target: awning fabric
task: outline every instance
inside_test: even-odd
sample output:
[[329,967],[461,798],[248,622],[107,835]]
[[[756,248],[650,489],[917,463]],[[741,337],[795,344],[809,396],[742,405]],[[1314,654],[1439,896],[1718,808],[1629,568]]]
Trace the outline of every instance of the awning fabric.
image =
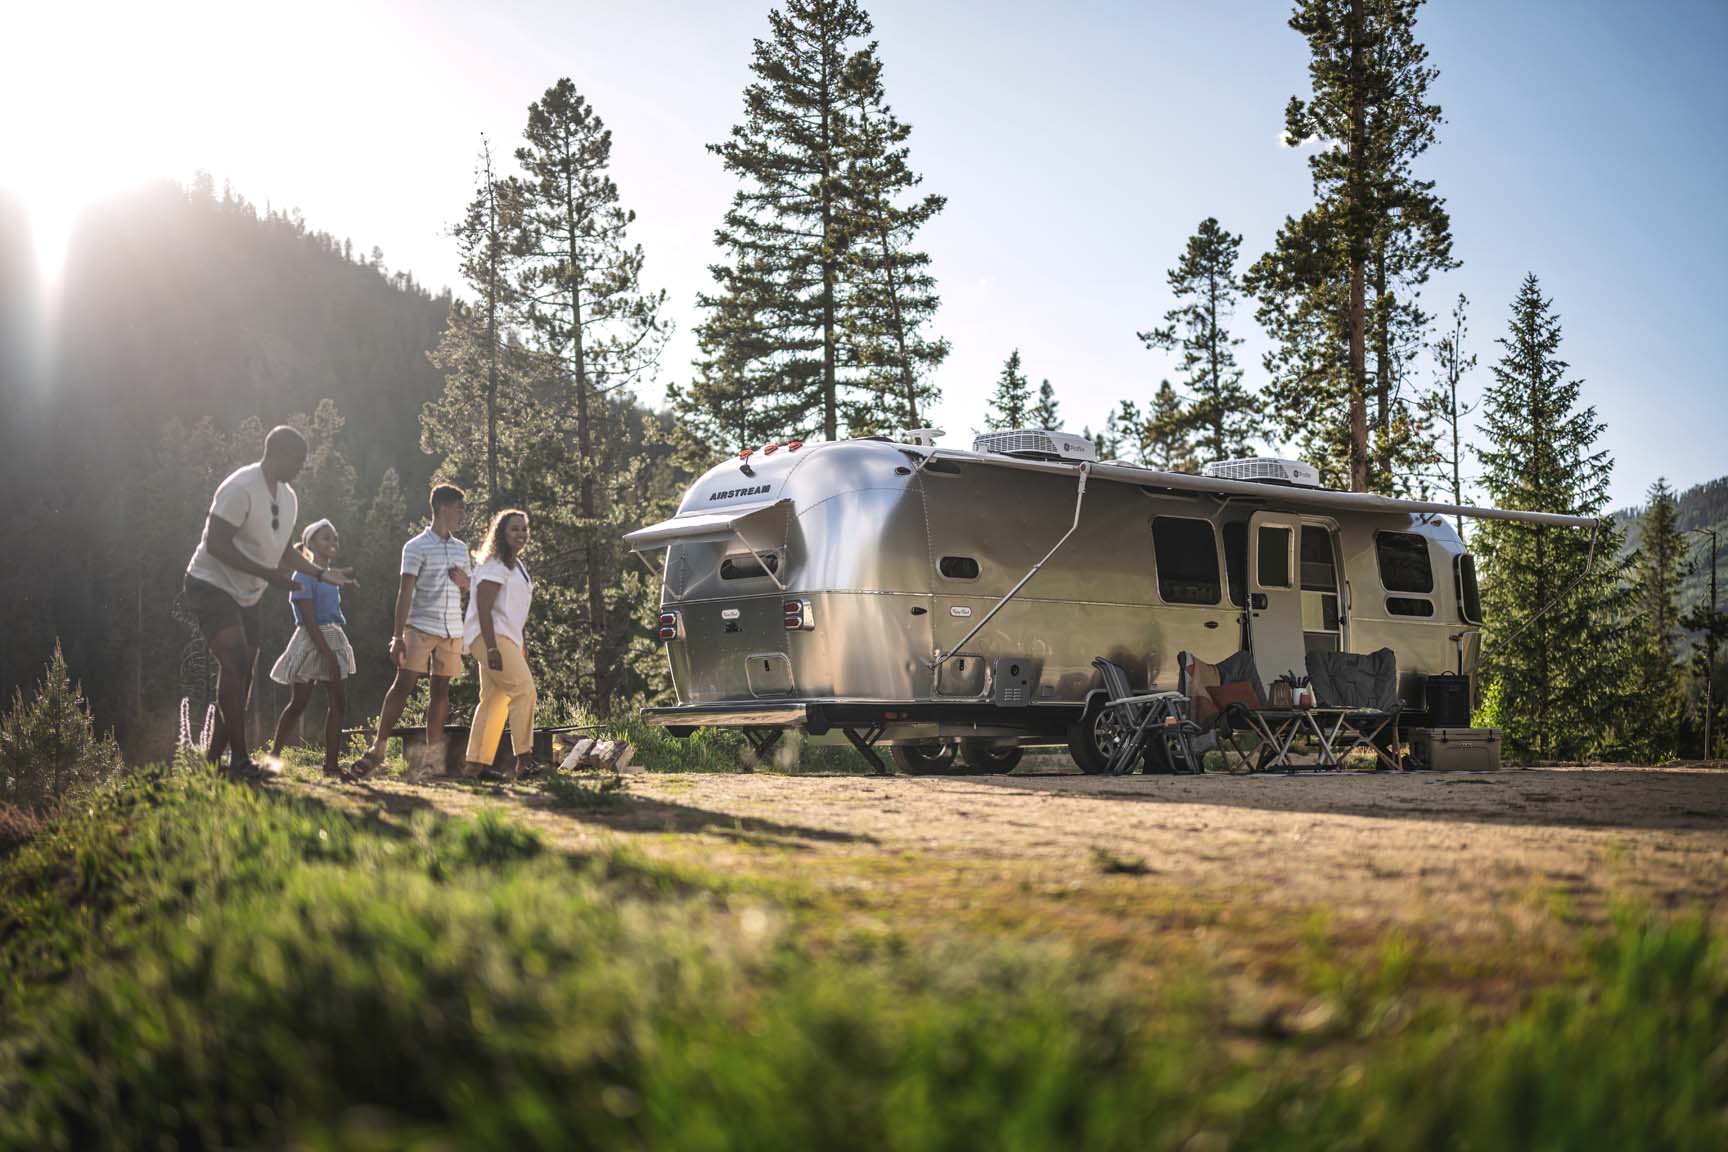
[[757,548],[779,547],[784,542],[792,500],[782,499],[777,501],[736,505],[719,511],[680,515],[626,534],[625,539],[631,550],[638,552],[658,551],[676,543],[719,542],[742,536],[747,544]]
[[[1204,493],[1220,496],[1256,498],[1278,506],[1326,508],[1379,513],[1454,516],[1515,521],[1561,527],[1598,528],[1598,519],[1551,513],[1499,509],[1392,498],[1369,493],[1346,492],[1215,478],[1195,474],[1166,472],[1129,464],[1089,463],[1090,474],[1099,479],[1128,483],[1150,489]],[[977,453],[952,449],[937,449],[930,457],[971,465],[982,465],[1071,476],[1078,471],[1078,464],[1026,459],[991,453]]]

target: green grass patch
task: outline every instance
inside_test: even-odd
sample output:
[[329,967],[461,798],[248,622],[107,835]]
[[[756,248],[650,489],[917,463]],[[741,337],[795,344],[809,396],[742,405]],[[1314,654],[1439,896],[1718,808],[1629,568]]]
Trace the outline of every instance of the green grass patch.
[[1151,1149],[1189,1146],[1391,1148],[1721,1147],[1727,1098],[1728,985],[1721,940],[1695,921],[1627,917],[1595,948],[1589,973],[1492,1029],[1445,1005],[1374,1011],[1407,996],[1410,945],[1388,937],[1369,972],[1352,976],[1316,941],[1306,962],[1316,997],[1348,1000],[1349,1037],[1227,1044],[1227,1008],[1203,971],[1149,1008],[1101,957],[1059,945],[1005,944],[962,931],[821,951],[805,946],[802,919],[824,911],[704,883],[700,873],[654,878],[654,864],[615,856],[572,860],[493,809],[463,820],[420,808],[403,819],[339,809],[293,793],[230,784],[191,768],[142,770],[50,823],[0,861],[0,1148],[228,1147],[233,1146],[669,1149]]

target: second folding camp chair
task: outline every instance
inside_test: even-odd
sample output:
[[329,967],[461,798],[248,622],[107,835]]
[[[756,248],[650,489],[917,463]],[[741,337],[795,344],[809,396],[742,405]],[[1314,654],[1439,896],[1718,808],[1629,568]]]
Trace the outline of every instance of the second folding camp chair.
[[1116,732],[1116,747],[1111,751],[1107,770],[1111,775],[1131,772],[1136,761],[1144,755],[1148,769],[1181,772],[1199,772],[1199,761],[1188,741],[1199,729],[1183,714],[1186,698],[1178,691],[1135,693],[1125,668],[1100,656],[1092,662],[1100,674],[1106,697],[1098,726]]
[[1352,749],[1372,750],[1380,766],[1394,770],[1402,769],[1400,724],[1402,705],[1397,689],[1396,654],[1388,647],[1369,654],[1323,651],[1307,652],[1306,668],[1318,702],[1314,717],[1325,751],[1335,764]]

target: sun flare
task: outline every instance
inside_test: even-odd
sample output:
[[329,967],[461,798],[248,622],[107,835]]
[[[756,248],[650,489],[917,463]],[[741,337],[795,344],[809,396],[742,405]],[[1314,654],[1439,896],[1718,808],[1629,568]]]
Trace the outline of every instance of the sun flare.
[[9,110],[0,120],[0,195],[20,205],[28,219],[38,271],[46,283],[57,280],[80,217],[95,203],[143,180],[163,176],[187,180],[196,168],[209,164],[197,154],[202,142],[228,127],[238,114],[219,94],[237,45],[270,45],[249,5],[218,5],[198,0],[160,7],[102,0],[98,2],[21,5],[9,14],[11,57],[0,73],[0,106]]

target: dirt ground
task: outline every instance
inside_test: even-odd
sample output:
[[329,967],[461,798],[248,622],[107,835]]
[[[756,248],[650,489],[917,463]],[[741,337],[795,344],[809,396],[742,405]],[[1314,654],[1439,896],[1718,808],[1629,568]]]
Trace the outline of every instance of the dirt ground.
[[1340,774],[1107,778],[1035,773],[1064,763],[1051,758],[1011,776],[951,777],[630,774],[622,793],[559,807],[531,785],[487,789],[389,782],[339,789],[350,802],[380,801],[389,810],[429,805],[454,813],[503,803],[553,845],[585,856],[627,850],[653,861],[752,882],[838,912],[843,933],[915,935],[925,929],[960,929],[1076,943],[1156,970],[1198,953],[1265,984],[1291,963],[1290,951],[1384,949],[1389,936],[1409,943],[1444,978],[1492,998],[1494,984],[1519,985],[1517,970],[1557,966],[1570,954],[1578,927],[1601,924],[1620,903],[1699,913],[1728,926],[1728,769],[1602,767],[1512,770],[1481,774]]

